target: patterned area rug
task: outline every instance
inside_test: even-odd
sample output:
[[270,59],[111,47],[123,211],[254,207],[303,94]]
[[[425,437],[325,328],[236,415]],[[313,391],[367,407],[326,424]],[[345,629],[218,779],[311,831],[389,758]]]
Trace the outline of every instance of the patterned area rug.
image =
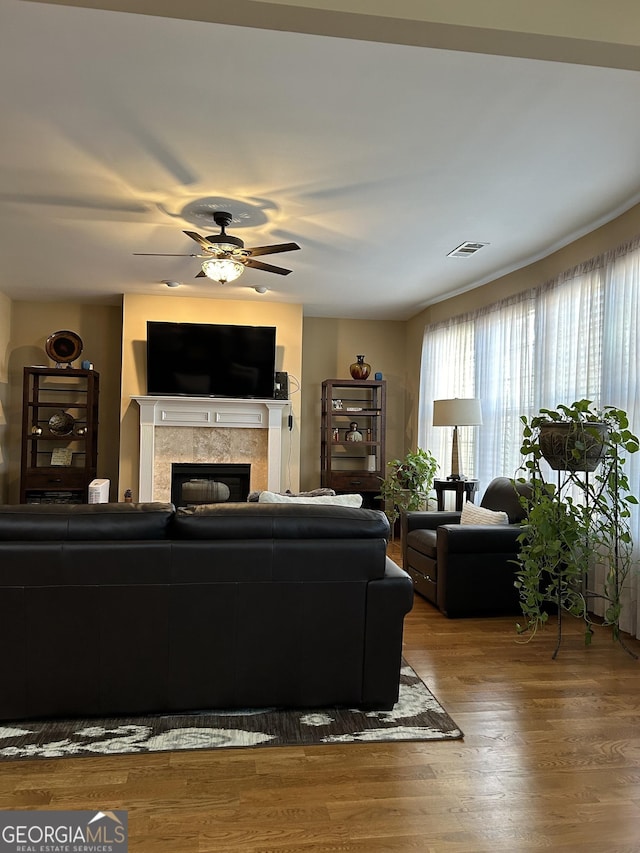
[[291,746],[341,743],[459,739],[463,734],[410,666],[403,662],[398,703],[389,711],[364,711],[337,708],[297,711],[286,711],[275,709],[243,710],[231,712],[203,712],[178,715],[157,715],[133,718],[62,720],[48,722],[0,723],[0,760],[7,760],[124,754],[238,747]]

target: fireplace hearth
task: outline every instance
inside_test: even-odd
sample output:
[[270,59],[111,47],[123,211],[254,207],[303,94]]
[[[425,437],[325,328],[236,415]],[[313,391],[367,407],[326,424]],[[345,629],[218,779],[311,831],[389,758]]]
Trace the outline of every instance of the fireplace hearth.
[[246,502],[250,488],[250,464],[238,463],[171,463],[171,502],[177,507],[190,506],[213,503],[236,502]]

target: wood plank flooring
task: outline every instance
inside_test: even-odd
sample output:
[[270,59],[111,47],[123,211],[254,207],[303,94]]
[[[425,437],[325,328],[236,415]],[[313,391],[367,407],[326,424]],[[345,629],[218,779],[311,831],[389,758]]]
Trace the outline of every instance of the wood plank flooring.
[[[487,851],[589,851],[593,853],[637,853],[640,849],[640,663],[611,641],[605,629],[597,629],[592,648],[584,648],[577,624],[567,619],[567,636],[556,661],[550,660],[556,639],[553,626],[527,645],[518,643],[513,618],[448,620],[418,596],[405,624],[405,656],[466,734],[463,741],[298,748],[275,748],[0,763],[0,809],[128,809],[131,853],[318,853],[322,850],[367,853],[426,851],[433,853],[483,853]],[[629,639],[629,646],[640,653],[640,643]]]

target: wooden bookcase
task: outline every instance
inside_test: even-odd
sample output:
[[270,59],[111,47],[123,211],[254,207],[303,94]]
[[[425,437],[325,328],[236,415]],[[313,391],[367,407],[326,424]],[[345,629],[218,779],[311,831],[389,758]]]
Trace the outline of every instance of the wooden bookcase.
[[[380,502],[374,500],[380,492],[380,483],[385,474],[386,461],[385,452],[386,424],[386,380],[351,380],[327,379],[322,382],[321,447],[321,486],[334,489],[338,493],[359,493],[363,495],[363,505],[380,509]],[[360,438],[356,441],[348,440],[347,435],[353,422],[357,423],[357,428]]]
[[67,368],[25,367],[23,379],[22,444],[20,494],[20,503],[88,503],[88,484],[96,478],[97,456],[99,375],[96,371]]

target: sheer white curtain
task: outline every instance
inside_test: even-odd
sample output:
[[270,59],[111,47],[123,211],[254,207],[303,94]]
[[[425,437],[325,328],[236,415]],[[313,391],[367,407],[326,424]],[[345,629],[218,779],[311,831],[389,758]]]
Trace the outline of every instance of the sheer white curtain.
[[[640,432],[640,248],[636,242],[624,247],[606,258],[603,310],[605,333],[603,343],[601,370],[601,398],[604,403],[623,409],[627,412],[632,430],[637,436]],[[638,570],[630,576],[626,585],[621,622],[622,629],[640,637],[640,611]],[[640,498],[640,452],[628,456],[625,468],[628,475],[632,493]],[[636,506],[632,510],[631,529],[636,557],[640,557],[640,513]]]
[[534,412],[542,407],[553,408],[560,402],[570,402],[586,398],[600,405],[603,321],[602,307],[603,303],[602,270],[596,263],[579,267],[540,290],[535,310]]
[[479,480],[481,493],[496,475],[515,476],[521,460],[520,452],[522,429],[520,416],[532,412],[534,389],[533,363],[535,350],[535,295],[530,292],[515,300],[500,303],[496,310],[479,313],[476,324],[476,372],[475,393],[481,401],[484,425],[478,429],[474,449],[474,469]]
[[[418,446],[431,451],[439,463],[438,477],[445,477],[450,473],[453,431],[453,427],[433,427],[433,401],[439,399],[474,397],[475,345],[474,323],[473,319],[457,318],[434,328],[432,334],[426,335],[423,343],[421,367],[421,389],[419,407],[419,425]],[[461,470],[467,476],[474,476],[472,463],[473,443],[469,434],[477,428],[468,427],[460,429],[459,447]]]
[[[441,465],[440,473],[445,476],[450,465],[452,430],[432,426],[433,399],[456,397],[479,397],[483,407],[483,427],[460,428],[463,472],[480,480],[480,493],[494,476],[514,476],[520,464],[521,415],[532,415],[542,407],[554,408],[558,403],[588,398],[598,406],[613,405],[628,412],[632,432],[640,433],[640,239],[571,270],[551,282],[477,312],[426,328],[423,346],[419,416],[419,445],[432,451]],[[640,608],[637,573],[629,581],[622,628],[640,636]],[[632,455],[626,464],[633,493],[640,496],[640,453]],[[640,549],[640,513],[634,510],[632,531],[637,555]]]
[[465,476],[478,479],[480,494],[495,475],[514,475],[520,463],[521,414],[529,414],[533,409],[533,374],[535,299],[532,292],[471,316],[458,318],[429,328],[425,335],[422,354],[419,445],[430,450],[439,461],[441,474],[445,476],[450,466],[452,429],[432,426],[433,399],[461,397],[477,397],[482,401],[483,427],[460,427],[459,440],[462,470]]

